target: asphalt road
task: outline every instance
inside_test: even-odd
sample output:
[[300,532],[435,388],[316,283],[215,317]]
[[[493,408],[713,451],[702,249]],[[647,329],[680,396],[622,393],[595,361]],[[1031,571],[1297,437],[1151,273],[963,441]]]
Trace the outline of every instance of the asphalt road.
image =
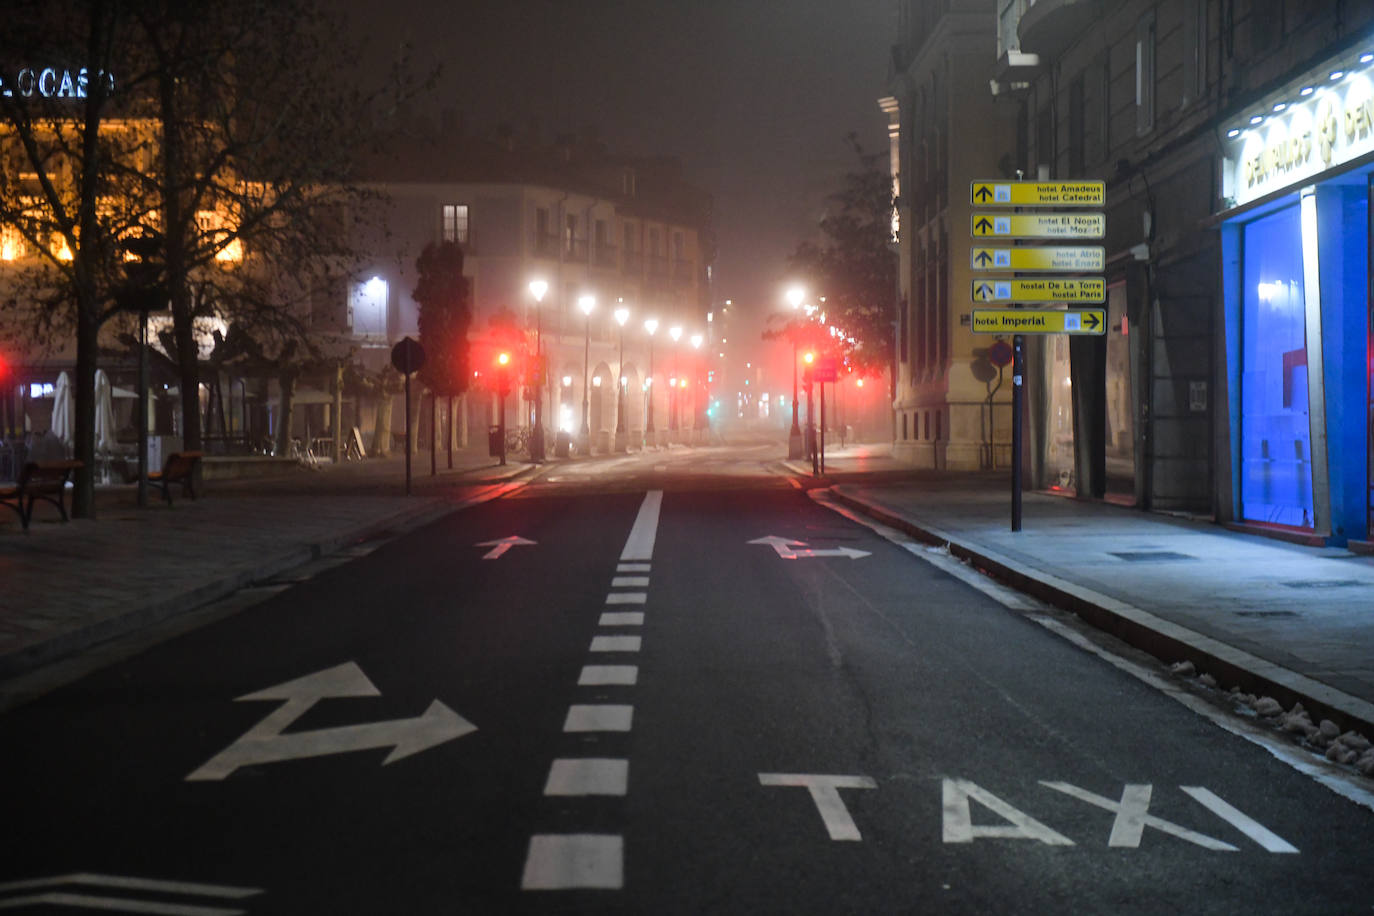
[[661,454],[563,466],[515,494],[386,542],[360,545],[240,601],[243,609],[105,666],[0,717],[7,853],[0,859],[0,910],[82,912],[113,899],[130,912],[207,913],[1324,913],[1371,912],[1373,815],[1255,745],[899,546],[825,508],[746,453]]

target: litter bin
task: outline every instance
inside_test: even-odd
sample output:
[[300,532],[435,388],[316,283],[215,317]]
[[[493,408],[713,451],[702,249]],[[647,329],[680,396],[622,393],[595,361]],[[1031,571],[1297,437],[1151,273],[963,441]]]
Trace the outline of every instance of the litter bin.
[[571,437],[570,433],[561,430],[556,434],[555,447],[555,456],[561,458],[566,458],[570,457],[571,442]]
[[500,426],[490,426],[488,438],[489,440],[489,455],[493,457],[499,457],[502,452],[502,446],[500,430]]

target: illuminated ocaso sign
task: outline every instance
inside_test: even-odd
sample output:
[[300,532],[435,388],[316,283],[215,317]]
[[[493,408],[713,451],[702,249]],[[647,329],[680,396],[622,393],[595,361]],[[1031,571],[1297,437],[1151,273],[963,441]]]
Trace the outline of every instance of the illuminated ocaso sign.
[[92,72],[83,67],[76,70],[46,67],[42,68],[23,68],[12,74],[0,72],[0,95],[7,97],[21,97],[62,98],[81,99],[87,97],[88,89],[94,79],[103,80],[106,94],[112,94],[114,89],[114,79],[111,73],[100,71]]
[[1374,152],[1374,84],[1367,73],[1356,73],[1312,92],[1308,97],[1291,104],[1280,114],[1270,114],[1262,123],[1242,132],[1230,145],[1227,195],[1240,205]]

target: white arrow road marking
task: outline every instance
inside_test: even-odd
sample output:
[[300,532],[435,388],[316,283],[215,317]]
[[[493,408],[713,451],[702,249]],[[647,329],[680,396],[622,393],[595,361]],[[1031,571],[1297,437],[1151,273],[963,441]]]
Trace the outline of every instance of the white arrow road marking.
[[1235,846],[1187,829],[1147,813],[1150,797],[1150,785],[1126,785],[1119,803],[1064,782],[1040,781],[1042,785],[1116,814],[1108,846],[1120,846],[1138,848],[1144,827],[1151,827],[1204,848],[1216,851],[1239,851]]
[[355,663],[349,662],[329,669],[236,699],[240,700],[284,700],[283,705],[198,769],[187,776],[186,781],[222,780],[242,766],[391,746],[393,750],[384,761],[384,765],[476,731],[477,727],[437,700],[433,701],[423,716],[286,734],[282,731],[324,697],[379,696],[378,690]]
[[237,909],[141,900],[130,897],[111,897],[65,891],[51,891],[45,889],[73,885],[130,892],[145,891],[163,894],[213,897],[237,900],[262,893],[262,889],[87,873],[74,873],[64,875],[0,884],[0,894],[38,890],[42,893],[0,900],[0,910],[45,905],[62,906],[115,911],[183,916],[232,916],[246,911]]
[[0,901],[0,909],[23,908],[42,905],[49,905],[85,909],[147,914],[159,916],[241,916],[245,910],[140,900],[63,892],[47,892],[40,894]]
[[761,773],[757,775],[762,786],[807,787],[832,841],[860,841],[862,836],[837,790],[842,788],[874,789],[878,786],[873,779],[865,776],[802,774]]
[[513,535],[501,539],[478,543],[473,546],[488,546],[494,548],[482,556],[484,560],[498,559],[503,555],[513,546],[534,545],[538,542]]
[[[746,542],[750,544],[766,545],[772,547],[780,558],[789,559],[827,557],[844,557],[855,559],[872,555],[868,552],[846,547],[827,549],[811,548],[804,542],[771,535]],[[803,548],[798,551],[792,548]]]

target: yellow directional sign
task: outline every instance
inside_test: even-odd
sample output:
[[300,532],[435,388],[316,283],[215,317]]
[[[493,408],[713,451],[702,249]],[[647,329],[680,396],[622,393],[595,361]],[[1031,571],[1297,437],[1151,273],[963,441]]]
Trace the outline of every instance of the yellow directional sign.
[[1105,249],[1100,246],[1049,246],[1035,247],[1025,246],[1021,247],[972,247],[971,252],[971,267],[976,270],[1061,271],[1080,273],[1100,272],[1105,269]]
[[1101,277],[1081,278],[1068,278],[1048,277],[1027,279],[976,279],[971,282],[971,294],[974,302],[1010,302],[1025,303],[1070,302],[1099,303],[1105,302],[1106,292],[1105,280]]
[[974,333],[1104,335],[1106,330],[1106,314],[1104,309],[1087,309],[1066,311],[1031,309],[982,309],[974,308],[972,312],[971,326]]
[[982,206],[1018,206],[1099,207],[1105,204],[1105,185],[1103,181],[1015,181],[981,180],[971,182],[971,203]]
[[1000,214],[975,212],[971,219],[973,237],[1029,238],[1103,238],[1105,234],[1105,215],[1101,213],[1062,213]]

